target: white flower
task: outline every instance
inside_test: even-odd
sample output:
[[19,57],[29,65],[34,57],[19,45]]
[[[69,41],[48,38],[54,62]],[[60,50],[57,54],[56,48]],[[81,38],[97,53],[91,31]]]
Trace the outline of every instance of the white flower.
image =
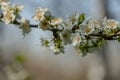
[[64,21],[62,25],[67,28],[72,29],[73,28],[73,24],[68,20]]
[[52,20],[51,18],[50,25],[55,26],[56,26],[60,25],[63,21],[63,19],[61,18],[53,18]]
[[30,25],[29,24],[29,20],[26,19],[22,17],[20,21],[22,27],[29,27]]
[[55,53],[60,53],[60,52],[59,48],[55,46],[51,46],[50,49],[51,50]]
[[96,28],[97,29],[101,29],[101,28],[100,24],[96,21],[92,20],[89,20],[84,26],[84,30],[86,34],[90,34],[94,32]]
[[82,53],[79,47],[79,45],[75,45],[77,46],[74,46],[75,51],[79,54]]
[[71,43],[71,39],[70,38],[72,31],[69,29],[67,28],[64,30],[63,31],[61,34],[61,36],[63,44],[67,45],[65,44],[70,43]]
[[29,20],[25,19],[26,18],[21,18],[20,22],[20,26],[22,29],[24,37],[26,35],[24,34],[28,34],[31,30],[30,27]]
[[15,20],[15,16],[13,12],[14,11],[6,10],[8,11],[4,11],[3,14],[3,18],[1,20],[7,24],[14,21]]
[[7,10],[17,12],[23,11],[22,10],[24,6],[15,4],[11,5],[10,4],[9,2],[3,2],[2,4],[1,2],[1,7],[2,11],[6,11]]
[[64,53],[64,47],[63,46],[59,47],[58,47],[54,45],[55,46],[51,46],[50,49],[51,50],[56,54],[63,53]]
[[63,23],[65,27],[69,27],[70,22],[68,21],[64,21],[64,23]]
[[11,8],[8,7],[10,7],[10,3],[8,2],[1,2],[0,4],[2,11],[5,11]]
[[39,28],[45,31],[45,30],[49,29],[49,21],[45,20],[44,20],[40,21],[40,22],[38,26],[38,28]]
[[75,13],[69,16],[68,17],[69,21],[73,24],[76,25],[78,22],[78,15],[79,14]]
[[41,41],[43,47],[48,47],[49,41],[46,39],[41,38],[40,37]]
[[44,15],[46,11],[47,13],[48,9],[49,8],[43,8],[40,7],[36,8],[36,11],[33,17],[33,19],[38,20],[40,21],[44,19]]
[[13,7],[13,9],[17,11],[17,12],[22,11],[22,10],[24,6],[15,4],[11,6]]
[[79,45],[80,41],[81,43],[81,38],[80,33],[76,32],[78,33],[74,33],[76,34],[72,35],[71,39],[72,41],[72,45],[74,46]]
[[120,24],[118,21],[112,19],[108,19],[107,21],[106,17],[103,22],[104,28],[112,29],[116,29]]
[[3,16],[1,20],[7,24],[14,21],[16,17],[16,16],[18,13],[18,12],[22,10],[23,6],[18,5],[14,4],[16,5],[10,5],[10,3],[8,2],[2,2],[1,4],[1,8]]

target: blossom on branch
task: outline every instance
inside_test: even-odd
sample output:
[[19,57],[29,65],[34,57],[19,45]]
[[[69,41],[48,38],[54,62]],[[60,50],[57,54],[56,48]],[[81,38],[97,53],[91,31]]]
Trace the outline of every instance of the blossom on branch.
[[23,7],[23,6],[15,4],[14,5],[10,5],[10,2],[2,2],[1,4],[2,16],[1,20],[7,24],[10,23],[14,22],[14,21],[17,17],[18,16],[20,11],[22,11]]
[[105,18],[103,22],[104,28],[115,29],[119,26],[120,26],[120,23],[118,21],[111,19],[107,19]]
[[119,27],[120,27],[120,23],[118,21],[111,19],[106,19],[106,17],[103,21],[104,30],[103,28],[103,30],[105,34],[110,35],[111,35],[118,31]]
[[48,10],[48,8],[45,8],[39,7],[37,8],[36,8],[34,16],[32,18],[36,20],[39,20],[40,21],[44,19],[44,16],[45,14]]
[[64,45],[72,43],[71,42],[71,38],[70,40],[72,31],[69,29],[67,28],[65,29],[60,33],[62,41]]
[[3,0],[0,0],[0,4],[1,12],[0,21],[7,23],[5,24],[11,23],[17,25],[19,25],[23,32],[23,34],[24,36],[30,32],[31,31],[31,27],[39,28],[43,30],[44,31],[51,31],[53,35],[52,36],[52,40],[49,41],[49,40],[41,38],[42,46],[44,46],[48,47],[56,54],[60,53],[64,53],[64,47],[68,44],[72,44],[75,49],[78,52],[76,53],[80,53],[84,56],[88,53],[102,46],[105,42],[105,41],[112,40],[116,40],[120,41],[120,23],[117,21],[112,19],[108,19],[106,18],[100,21],[99,22],[90,18],[85,19],[85,14],[83,13],[79,14],[75,13],[67,18],[67,20],[65,21],[60,17],[56,17],[52,15],[51,14],[49,10],[48,12],[48,8],[45,8],[39,7],[35,9],[35,12],[32,18],[38,21],[38,24],[34,25],[30,24],[29,20],[25,19],[26,18],[21,17],[19,13],[22,11],[23,7],[24,6],[13,4],[12,6],[10,3]]
[[48,47],[49,45],[48,46],[49,42],[47,39],[40,38],[42,46]]
[[3,18],[1,20],[7,24],[14,21],[15,20],[15,16],[13,12],[14,11],[7,10],[3,12]]
[[51,46],[50,49],[51,50],[56,54],[56,55],[60,53],[64,53],[64,47]]
[[51,18],[50,25],[55,26],[56,26],[60,25],[63,21],[63,19],[61,18],[53,18],[52,20]]
[[87,23],[83,24],[84,29],[85,33],[86,35],[87,33],[87,35],[92,33],[96,33],[97,30],[101,28],[100,23],[94,20],[88,20]]
[[38,26],[38,28],[43,29],[41,30],[45,30],[44,31],[49,29],[49,21],[45,19],[41,21],[40,22]]
[[79,32],[78,32],[74,34],[73,34],[71,38],[72,42],[72,45],[75,46],[79,45],[81,41],[81,36]]
[[24,36],[30,32],[31,31],[30,27],[29,20],[25,19],[26,18],[21,18],[20,23],[20,28],[22,29],[23,33]]

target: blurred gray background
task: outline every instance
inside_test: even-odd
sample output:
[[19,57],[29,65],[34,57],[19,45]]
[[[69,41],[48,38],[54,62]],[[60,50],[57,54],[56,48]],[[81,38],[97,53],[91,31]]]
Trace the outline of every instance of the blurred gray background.
[[[120,45],[118,42],[114,41],[109,42],[100,50],[95,53],[87,55],[86,57],[82,57],[75,53],[75,51],[71,46],[67,46],[66,48],[66,52],[65,54],[55,55],[48,49],[43,49],[40,45],[40,37],[44,36],[48,37],[50,34],[49,32],[45,32],[39,29],[35,29],[33,28],[30,34],[29,34],[25,37],[23,37],[22,32],[17,26],[11,25],[6,25],[2,23],[0,23],[0,54],[1,52],[0,69],[1,79],[4,80],[8,80],[6,79],[2,79],[2,76],[6,77],[2,74],[2,70],[5,64],[9,63],[13,56],[17,52],[23,52],[27,55],[27,59],[26,63],[29,71],[34,75],[35,79],[36,80],[120,80],[120,75],[119,77],[120,71],[120,61],[119,63],[120,57]],[[115,19],[119,21],[120,19],[120,15],[119,17],[120,11],[120,0],[11,0],[12,3],[15,3],[24,5],[24,9],[20,16],[22,16],[30,20],[32,25],[37,23],[31,19],[31,17],[34,13],[35,7],[41,6],[44,7],[48,7],[52,14],[59,17],[66,18],[66,16],[71,14],[75,12],[80,13],[85,13],[87,18],[88,15],[97,20],[101,20],[102,19],[106,16],[106,17]]]

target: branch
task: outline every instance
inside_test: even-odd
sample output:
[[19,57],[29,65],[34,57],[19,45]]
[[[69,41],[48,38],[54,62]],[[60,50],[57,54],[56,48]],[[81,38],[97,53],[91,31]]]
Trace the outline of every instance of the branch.
[[120,24],[118,21],[111,19],[104,18],[101,22],[95,21],[97,20],[89,19],[85,19],[85,17],[84,13],[79,14],[81,15],[75,14],[74,14],[71,16],[65,21],[63,21],[63,19],[59,17],[59,18],[52,15],[51,16],[50,10],[49,12],[47,8],[44,8],[40,7],[36,8],[34,15],[31,17],[35,20],[39,21],[40,24],[30,24],[29,20],[26,19],[19,15],[19,11],[20,13],[22,9],[22,6],[16,5],[7,4],[5,7],[4,3],[2,6],[1,4],[1,10],[2,12],[0,17],[0,21],[5,23],[8,24],[13,24],[21,27],[19,28],[22,29],[23,33],[24,36],[30,32],[32,30],[29,28],[38,28],[38,26],[44,31],[46,31],[47,30],[52,32],[54,34],[51,36],[52,40],[42,39],[42,44],[47,47],[51,47],[49,48],[55,53],[59,53],[64,52],[64,46],[68,44],[72,44],[75,48],[77,52],[82,53],[83,56],[87,54],[86,53],[90,52],[91,48],[97,48],[102,46],[104,42],[104,41],[111,40],[116,40],[120,41]]
[[98,37],[105,39],[103,40],[117,40],[120,35],[120,34],[114,34],[109,36],[104,34],[91,34],[87,36],[91,36]]
[[[11,24],[15,25],[20,26],[20,22],[19,22],[16,20],[12,23]],[[34,28],[38,28],[38,25],[35,24],[33,25],[34,24],[30,24],[29,23],[30,27]]]

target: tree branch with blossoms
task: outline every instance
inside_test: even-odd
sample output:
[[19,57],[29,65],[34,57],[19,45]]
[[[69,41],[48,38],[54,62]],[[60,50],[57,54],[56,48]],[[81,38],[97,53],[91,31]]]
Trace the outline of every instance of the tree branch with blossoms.
[[30,21],[20,16],[20,12],[22,11],[23,7],[23,6],[15,4],[10,4],[10,2],[2,1],[0,1],[0,8],[1,10],[0,21],[5,23],[6,24],[13,24],[19,26],[20,29],[22,29],[23,33],[24,36],[30,33],[31,29],[32,28],[36,28],[41,29],[44,31],[46,31],[47,30],[52,32],[54,34],[51,36],[51,40],[46,39],[42,38],[41,39],[42,46],[50,47],[48,48],[53,51],[55,54],[64,53],[64,49],[65,45],[70,44],[75,48],[76,52],[83,55],[84,56],[88,53],[95,51],[94,49],[102,47],[103,44],[107,41],[112,40],[116,40],[120,41],[120,24],[118,21],[111,19],[104,18],[104,19],[98,22],[99,21],[94,20],[91,18],[86,18],[84,13],[79,14],[75,13],[71,15],[66,19],[68,20],[63,20],[62,18],[53,16],[49,10],[48,9],[48,8],[37,7],[33,16],[32,15],[32,19],[37,21],[39,24],[34,25],[30,24]]

